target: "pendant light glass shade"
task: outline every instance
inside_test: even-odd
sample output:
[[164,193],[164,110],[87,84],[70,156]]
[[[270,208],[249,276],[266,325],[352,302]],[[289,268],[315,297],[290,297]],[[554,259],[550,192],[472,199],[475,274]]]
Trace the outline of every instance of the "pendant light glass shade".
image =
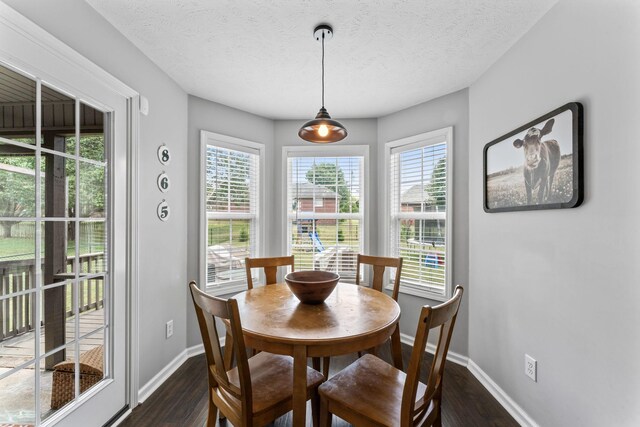
[[322,41],[322,106],[314,119],[304,123],[297,134],[304,140],[314,143],[333,143],[343,140],[347,135],[347,130],[341,123],[331,118],[324,106],[324,42],[332,37],[333,33],[332,28],[327,25],[320,25],[314,29],[314,38],[318,41]]
[[298,133],[301,138],[312,143],[331,143],[340,141],[347,136],[347,131],[341,123],[331,118],[326,109],[322,107],[317,114],[315,119],[309,121],[303,124]]

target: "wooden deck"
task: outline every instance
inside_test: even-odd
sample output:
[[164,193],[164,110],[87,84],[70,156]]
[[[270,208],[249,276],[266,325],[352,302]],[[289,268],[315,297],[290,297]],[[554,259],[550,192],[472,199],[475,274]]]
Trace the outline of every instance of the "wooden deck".
[[[34,363],[25,368],[0,380],[0,423],[5,422],[18,423],[22,422],[29,423],[33,421],[34,415],[34,394],[35,380]],[[23,334],[0,342],[0,375],[34,358],[36,331]],[[80,315],[80,337],[104,326],[104,309],[86,311]],[[44,370],[44,363],[41,363],[40,385],[41,395],[41,411],[43,419],[52,412],[50,408],[52,371]],[[80,352],[84,353],[90,349],[103,344],[103,333],[99,332],[81,340],[80,345]],[[71,316],[66,323],[66,343],[74,341],[75,316]],[[70,344],[65,356],[67,360],[75,360],[74,344]],[[41,329],[39,336],[42,350],[44,347],[44,329]]]

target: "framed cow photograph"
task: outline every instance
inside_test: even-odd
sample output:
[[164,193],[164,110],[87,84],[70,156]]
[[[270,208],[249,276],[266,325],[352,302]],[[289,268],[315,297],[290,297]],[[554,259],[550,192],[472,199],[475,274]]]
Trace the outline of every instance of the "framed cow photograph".
[[574,102],[565,105],[516,129],[487,144],[484,149],[484,211],[489,212],[497,212],[546,209],[573,208],[579,206],[583,199],[583,109],[580,103]]

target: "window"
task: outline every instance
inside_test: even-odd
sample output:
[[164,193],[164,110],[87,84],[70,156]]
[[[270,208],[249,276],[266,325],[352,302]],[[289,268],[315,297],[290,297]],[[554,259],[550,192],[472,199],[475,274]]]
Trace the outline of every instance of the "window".
[[451,283],[451,264],[450,260],[451,246],[451,157],[447,154],[452,138],[452,128],[448,128],[392,142],[386,144],[386,151],[389,176],[388,201],[388,220],[389,250],[390,256],[403,257],[403,265],[400,291],[407,293],[435,299],[445,298],[450,295]]
[[202,132],[202,206],[202,234],[204,242],[201,256],[202,264],[201,281],[207,283],[207,289],[216,294],[222,294],[246,288],[245,257],[256,257],[261,253],[260,246],[260,204],[261,161],[263,157],[264,145],[203,131]]
[[364,181],[366,160],[368,156],[368,146],[350,146],[346,147],[323,147],[319,149],[315,147],[285,147],[284,156],[287,167],[286,179],[287,251],[295,256],[295,270],[310,269],[328,270],[336,272],[344,278],[355,278],[356,260],[357,254],[364,251],[365,221],[365,194]]

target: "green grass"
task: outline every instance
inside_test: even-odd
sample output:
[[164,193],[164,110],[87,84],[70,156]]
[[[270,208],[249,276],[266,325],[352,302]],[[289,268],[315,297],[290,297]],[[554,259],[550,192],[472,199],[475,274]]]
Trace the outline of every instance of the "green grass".
[[[33,259],[35,255],[35,241],[31,238],[8,238],[2,237],[0,240],[0,261]],[[97,253],[104,252],[104,243],[95,243],[81,242],[79,248],[80,254]],[[75,256],[75,241],[68,241],[67,256]],[[41,256],[44,257],[44,245],[41,245]]]
[[0,261],[8,259],[27,259],[34,258],[35,250],[35,243],[33,239],[29,238],[10,238],[2,237],[0,240]]
[[[407,280],[413,282],[424,283],[436,286],[445,286],[445,265],[436,267],[427,266],[425,261],[426,257],[426,253],[418,253],[405,249],[400,249],[400,256],[403,257],[403,267],[402,276],[403,280]],[[429,247],[428,252],[432,252],[444,253],[444,247]]]
[[234,247],[243,247],[248,245],[248,241],[250,234],[250,229],[249,220],[235,220],[231,221],[227,220],[208,220],[208,246],[226,244],[230,243]]

